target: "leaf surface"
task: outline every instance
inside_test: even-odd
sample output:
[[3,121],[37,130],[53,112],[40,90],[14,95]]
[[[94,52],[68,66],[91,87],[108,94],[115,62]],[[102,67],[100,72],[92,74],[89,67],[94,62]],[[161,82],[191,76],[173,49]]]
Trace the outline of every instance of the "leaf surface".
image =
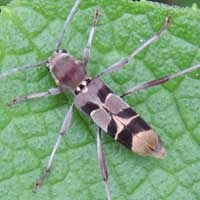
[[[79,199],[83,200],[94,199],[105,199],[105,194],[96,154],[96,127],[86,116],[74,109],[73,120],[70,130],[65,137],[56,155],[51,174],[37,193],[32,193],[32,186],[45,167],[67,109],[73,100],[73,96],[68,92],[58,96],[34,100],[11,107],[5,106],[9,101],[18,96],[35,92],[45,91],[56,86],[45,67],[41,67],[0,80],[0,198],[5,200],[12,199],[28,200],[41,199],[45,200],[52,199]],[[126,97],[126,101],[152,126],[161,137],[168,153],[164,160],[156,160],[152,158],[143,158],[135,155],[114,141],[105,133],[103,140],[109,174],[109,180],[113,200],[164,200],[185,199],[196,200],[200,198],[200,117],[200,89],[200,71],[198,70],[159,87],[148,89]],[[163,34],[159,40],[141,53],[122,70],[106,76],[103,79],[111,88],[119,94],[136,84],[175,72],[200,62],[200,12],[191,8],[170,7],[143,1],[139,3],[133,3],[129,1],[111,1],[101,0],[97,2],[101,9],[101,15],[92,48],[92,53],[88,68],[89,75],[93,76],[123,57],[127,56],[144,41],[158,31],[167,16],[171,15],[173,20],[168,30]],[[33,64],[45,59],[51,54],[66,17],[73,4],[73,0],[63,1],[39,1],[13,0],[8,4],[1,7],[0,20],[0,70],[5,71],[14,67],[26,64]],[[94,0],[83,1],[72,22],[61,46],[80,60],[82,56],[82,51],[85,46],[95,10],[96,4]]]

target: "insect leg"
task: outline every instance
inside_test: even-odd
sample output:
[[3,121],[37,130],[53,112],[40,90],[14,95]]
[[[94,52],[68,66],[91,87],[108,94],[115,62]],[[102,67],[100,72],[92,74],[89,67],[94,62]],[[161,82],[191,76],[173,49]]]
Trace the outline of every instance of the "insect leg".
[[115,71],[120,69],[125,65],[129,63],[131,59],[132,59],[139,53],[147,47],[158,39],[160,38],[161,33],[165,31],[170,23],[171,19],[171,18],[172,17],[168,16],[165,22],[159,32],[158,32],[145,42],[139,47],[135,50],[126,58],[122,59],[110,66],[104,70],[99,74],[96,77],[102,76],[103,74],[107,74]]
[[47,59],[46,61],[42,61],[42,62],[36,64],[30,65],[19,67],[14,68],[9,70],[5,72],[0,73],[0,79],[1,79],[8,76],[12,75],[18,72],[27,70],[33,68],[40,66],[47,63]]
[[38,98],[52,96],[60,94],[64,92],[61,88],[57,87],[59,88],[52,88],[47,91],[48,92],[35,93],[23,96],[18,97],[14,99],[10,102],[9,101],[8,105],[11,106],[18,103],[28,100],[36,98]]
[[108,174],[106,165],[105,158],[103,150],[103,148],[101,140],[101,128],[98,129],[97,138],[97,150],[98,158],[100,166],[103,179],[106,193],[107,199],[107,200],[111,200],[111,196],[108,182]]
[[52,164],[52,162],[54,158],[56,152],[61,142],[64,135],[67,131],[70,125],[72,116],[73,104],[72,104],[65,117],[61,128],[56,142],[53,148],[52,152],[48,161],[48,163],[44,173],[43,173],[34,185],[33,190],[33,192],[36,192],[37,189],[39,189],[43,182],[50,172]]
[[200,64],[196,64],[196,65],[190,67],[175,73],[170,75],[165,76],[161,78],[145,82],[141,84],[135,86],[129,89],[123,94],[120,96],[123,97],[127,95],[143,89],[159,85],[164,83],[170,80],[175,78],[186,74],[190,72],[199,68],[200,68]]
[[90,52],[92,43],[96,29],[96,26],[99,19],[99,10],[97,6],[97,8],[94,16],[93,23],[92,27],[90,31],[89,36],[86,47],[84,48],[83,55],[83,62],[86,67],[87,64],[90,56]]
[[60,48],[64,35],[67,30],[69,24],[77,10],[78,7],[81,1],[82,0],[75,0],[75,2],[71,10],[66,19],[62,30],[60,34],[60,36],[56,44],[55,51],[58,51]]

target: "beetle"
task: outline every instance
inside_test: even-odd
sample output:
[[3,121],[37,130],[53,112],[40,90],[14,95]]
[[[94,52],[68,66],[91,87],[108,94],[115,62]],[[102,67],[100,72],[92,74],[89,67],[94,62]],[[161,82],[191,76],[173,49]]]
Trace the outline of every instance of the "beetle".
[[90,56],[91,47],[99,17],[99,8],[97,8],[94,17],[92,27],[90,31],[86,47],[84,49],[82,61],[77,59],[65,50],[60,49],[64,35],[72,18],[76,12],[81,1],[80,0],[76,0],[64,24],[63,29],[56,45],[54,53],[46,60],[34,65],[26,66],[18,68],[14,68],[9,71],[0,74],[0,78],[3,78],[9,75],[46,64],[47,69],[49,70],[58,87],[49,89],[48,92],[36,93],[15,98],[8,104],[11,105],[30,99],[60,94],[67,90],[71,91],[74,95],[74,100],[65,117],[58,137],[51,154],[45,171],[35,184],[33,190],[35,191],[39,188],[46,177],[49,174],[55,154],[64,135],[69,128],[72,116],[72,111],[74,106],[91,118],[99,128],[97,135],[97,152],[105,188],[107,199],[111,199],[111,196],[108,183],[108,175],[101,139],[101,134],[102,130],[106,132],[117,141],[132,151],[142,156],[152,156],[156,158],[163,158],[165,154],[165,150],[158,135],[155,132],[144,120],[140,115],[133,110],[123,99],[124,96],[146,88],[156,86],[164,83],[172,79],[192,71],[200,67],[200,64],[195,65],[186,69],[173,74],[132,87],[120,96],[115,93],[99,78],[105,74],[111,73],[122,68],[123,67],[140,52],[158,39],[167,28],[171,21],[171,17],[167,17],[163,25],[159,31],[135,50],[126,58],[120,60],[109,67],[94,77],[88,77],[86,69]]

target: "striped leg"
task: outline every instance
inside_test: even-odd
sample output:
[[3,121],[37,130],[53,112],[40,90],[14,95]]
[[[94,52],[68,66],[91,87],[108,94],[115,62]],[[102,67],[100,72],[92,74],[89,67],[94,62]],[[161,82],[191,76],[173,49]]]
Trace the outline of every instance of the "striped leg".
[[77,10],[79,5],[81,1],[82,0],[75,0],[75,2],[69,14],[66,19],[62,30],[60,34],[60,36],[56,44],[55,51],[59,51],[64,35],[68,28],[68,26]]
[[130,61],[132,59],[139,53],[147,47],[158,39],[160,38],[161,33],[165,31],[170,23],[171,19],[171,18],[172,17],[168,16],[165,22],[159,32],[158,32],[145,42],[138,48],[131,53],[131,55],[130,55],[126,58],[120,60],[104,70],[99,74],[95,77],[103,76],[102,75],[110,73],[120,69],[124,67],[124,65],[128,64]]
[[18,72],[27,70],[33,68],[38,67],[42,65],[47,63],[47,60],[43,61],[39,63],[31,65],[17,67],[9,70],[5,72],[0,73],[0,80],[5,77],[15,74]]
[[97,150],[98,158],[100,166],[103,179],[106,193],[107,199],[107,200],[111,200],[111,196],[108,182],[108,174],[106,165],[105,158],[103,150],[103,148],[101,140],[101,128],[98,129],[97,138]]
[[186,74],[199,68],[200,68],[200,64],[196,64],[196,65],[190,67],[173,74],[165,76],[161,78],[153,80],[146,82],[143,83],[135,86],[129,89],[123,94],[120,96],[123,97],[129,94],[136,92],[140,90],[144,90],[143,89],[155,86],[162,84],[170,80],[175,78]]
[[93,21],[93,25],[90,31],[89,36],[86,47],[85,48],[83,52],[83,61],[85,65],[86,66],[88,62],[90,56],[90,52],[92,43],[96,29],[96,26],[99,19],[99,9],[97,8],[95,13]]
[[8,105],[11,106],[18,103],[28,100],[36,98],[38,98],[52,96],[60,94],[64,92],[61,88],[53,88],[49,89],[47,92],[35,93],[31,94],[19,97],[18,97],[14,99],[10,102],[9,101]]
[[64,135],[67,131],[70,125],[72,116],[73,104],[72,104],[65,117],[61,128],[59,134],[59,135],[55,144],[53,148],[52,152],[48,161],[48,163],[45,171],[40,177],[34,185],[33,190],[33,192],[36,192],[37,188],[38,190],[50,172],[52,164],[52,162],[54,158],[56,152],[59,146]]

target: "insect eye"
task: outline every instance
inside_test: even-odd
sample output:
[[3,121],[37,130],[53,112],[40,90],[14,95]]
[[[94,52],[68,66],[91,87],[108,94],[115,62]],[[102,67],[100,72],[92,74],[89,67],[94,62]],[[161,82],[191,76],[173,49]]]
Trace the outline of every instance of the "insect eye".
[[64,53],[68,53],[66,50],[62,49],[61,52]]
[[57,53],[68,53],[66,50],[62,49],[54,51]]

